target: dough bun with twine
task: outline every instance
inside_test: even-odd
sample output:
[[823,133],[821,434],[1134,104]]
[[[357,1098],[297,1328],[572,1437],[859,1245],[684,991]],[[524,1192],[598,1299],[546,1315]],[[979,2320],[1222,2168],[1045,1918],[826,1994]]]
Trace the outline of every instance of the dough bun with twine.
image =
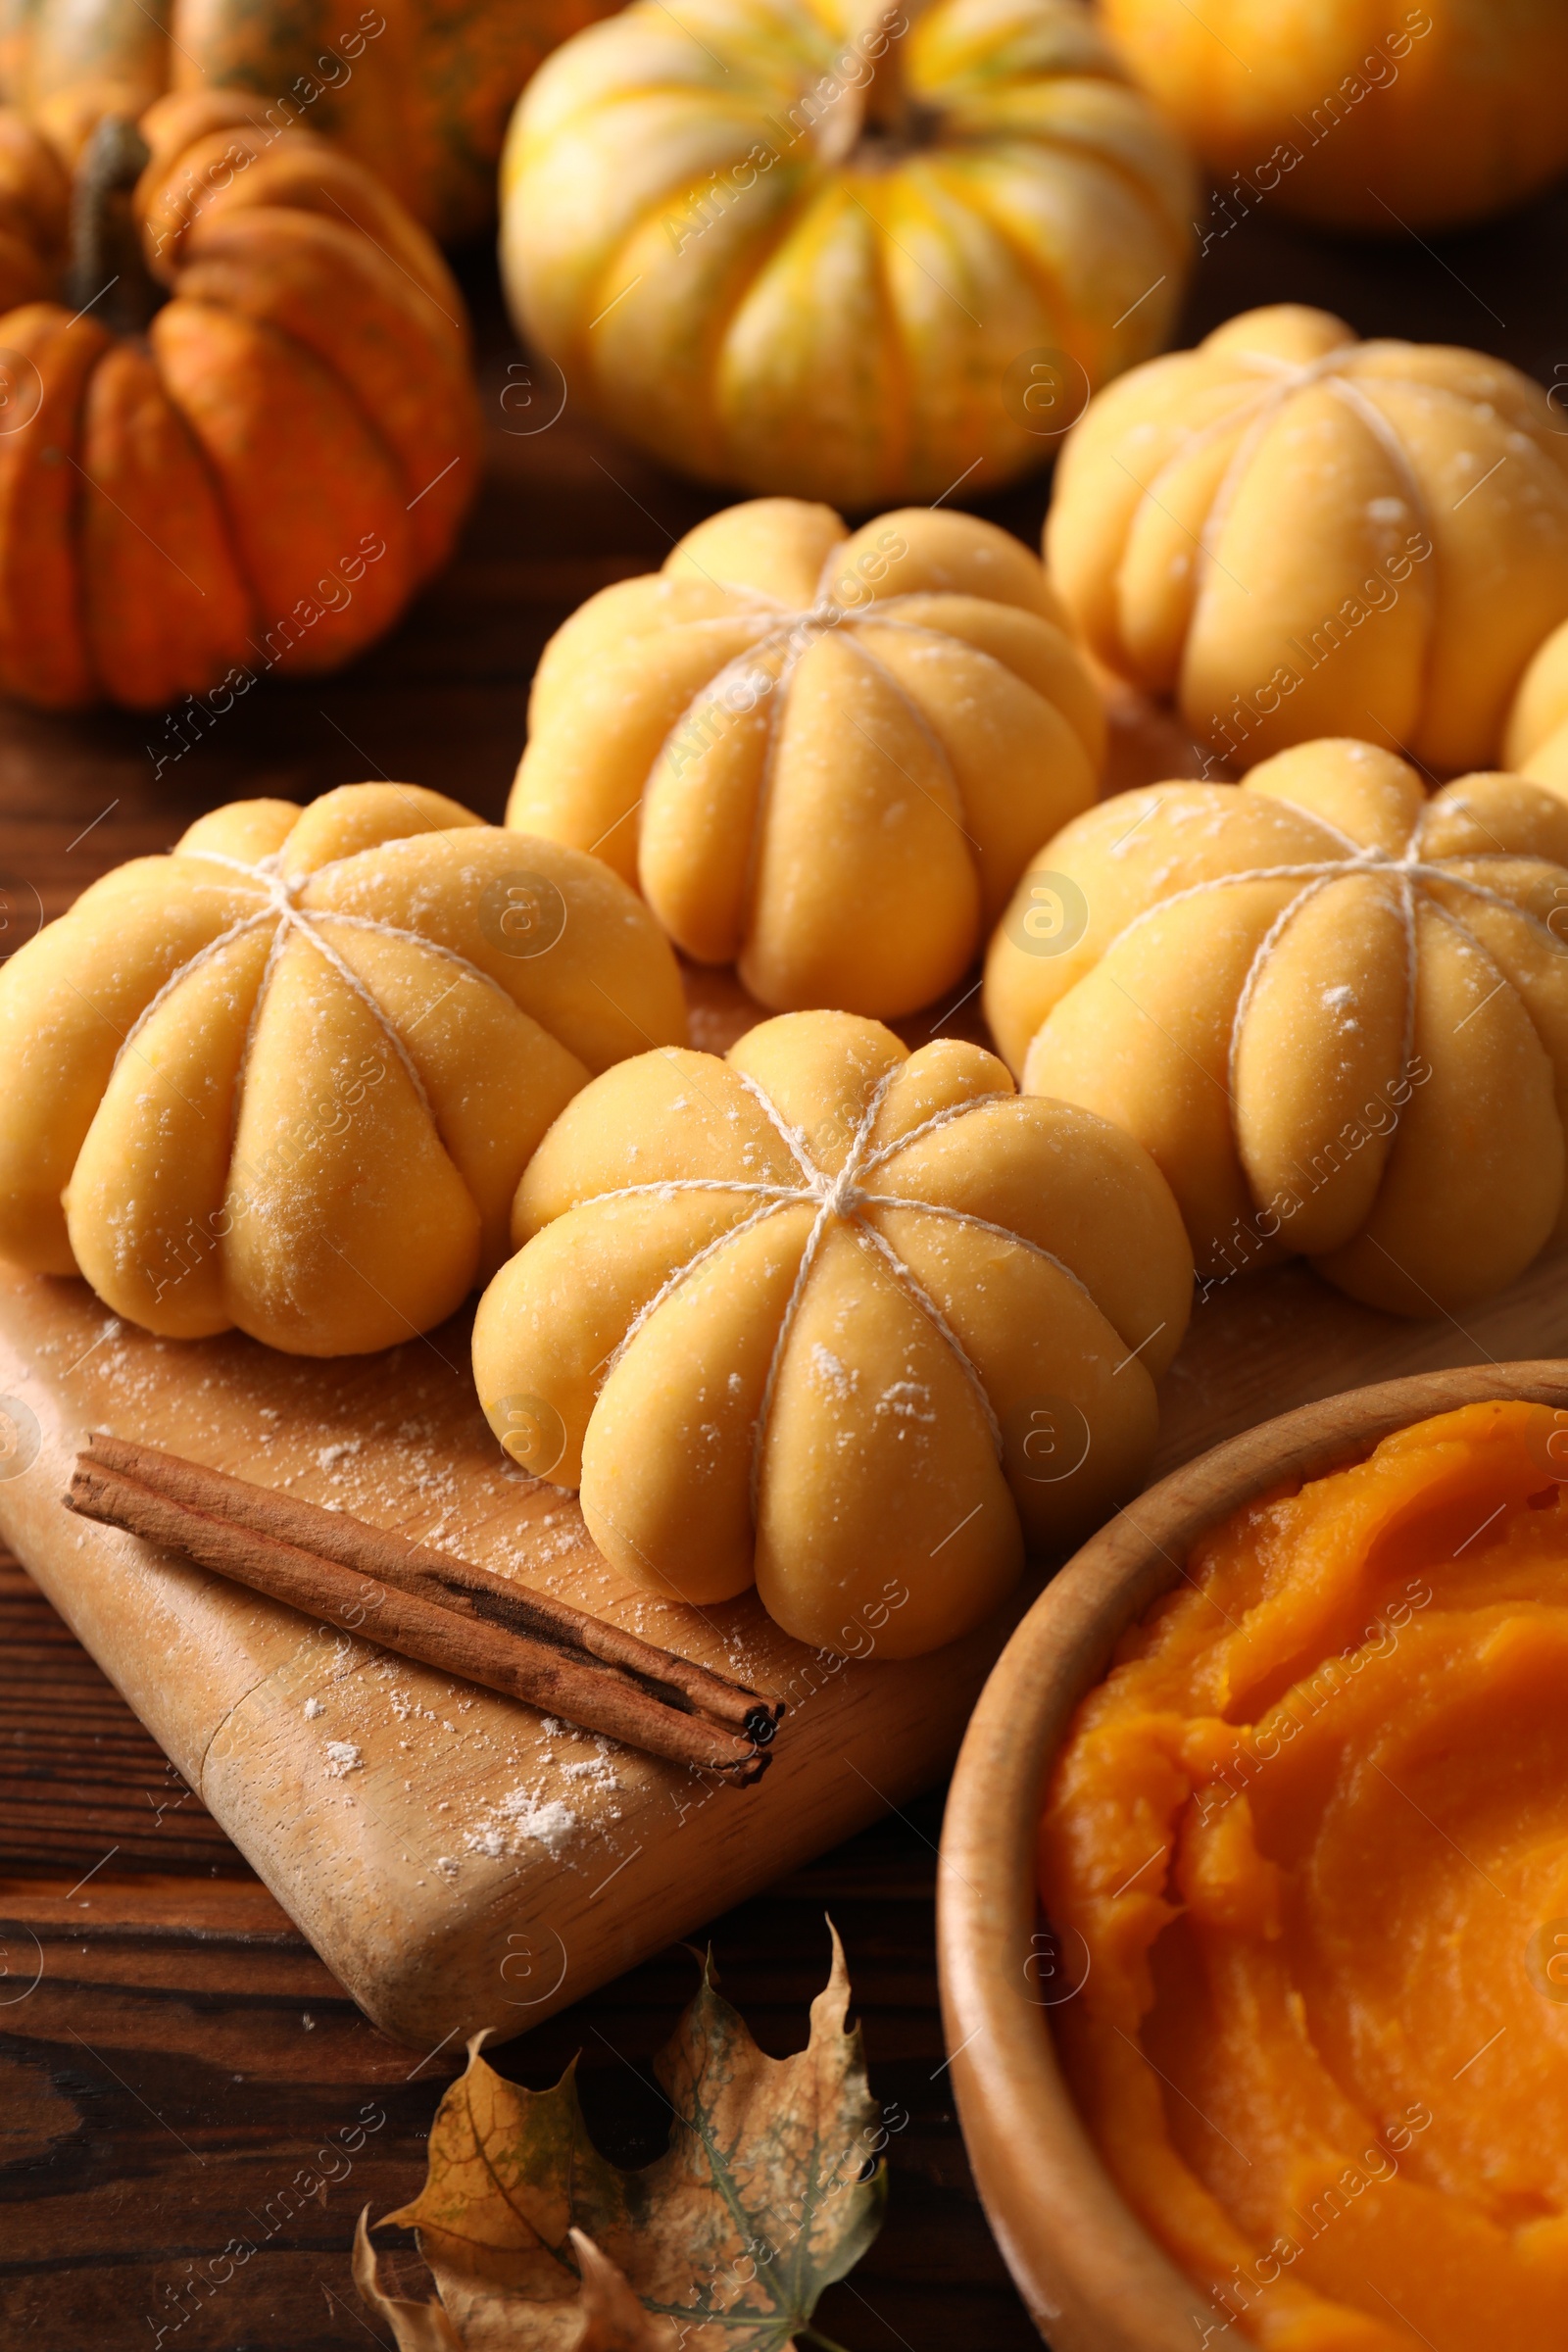
[[1568,802],[1568,624],[1565,620],[1541,646],[1526,671],[1510,710],[1503,748],[1505,767],[1542,783]]
[[188,1339],[237,1327],[278,1348],[313,1356],[365,1351],[406,1340],[439,1322],[506,1256],[511,1200],[529,1154],[558,1112],[591,1077],[648,1043],[685,1038],[685,1012],[675,960],[645,907],[604,865],[554,843],[521,841],[418,786],[381,783],[341,787],[303,808],[279,799],[238,802],[199,818],[169,855],[137,858],[101,878],[0,971],[0,1253],[36,1271],[83,1275],[112,1310],[159,1334]]
[[1335,733],[1372,739],[1447,774],[1496,763],[1508,706],[1531,655],[1568,612],[1568,438],[1536,384],[1500,361],[1459,348],[1357,339],[1342,320],[1314,310],[1283,305],[1237,317],[1190,351],[1148,362],[1096,396],[1065,441],[1045,535],[1050,571],[1091,646],[1110,667],[1156,695],[1173,697],[1192,732],[1239,769],[1298,742]]
[[486,1290],[474,1326],[474,1373],[487,1417],[516,1460],[579,1494],[588,1530],[613,1566],[639,1585],[708,1605],[756,1587],[769,1614],[791,1635],[821,1647],[912,1657],[961,1635],[992,1613],[1018,1575],[1026,1548],[1070,1544],[1135,1488],[1156,1435],[1155,1382],[1180,1343],[1190,1309],[1192,1259],[1173,1200],[1147,1153],[1124,1132],[1066,1104],[1018,1098],[1004,1065],[976,1045],[942,1039],[912,1054],[880,1023],[843,1013],[807,1011],[763,1022],[720,1058],[693,1052],[648,1053],[594,1081],[558,1120],[522,1178],[513,1223],[519,1250]]
[[1241,787],[1176,781],[1122,794],[1076,820],[1043,849],[990,948],[983,1000],[993,1035],[1027,1091],[1074,1102],[1121,1124],[1150,1151],[1179,1200],[1201,1275],[1222,1279],[1297,1251],[1352,1298],[1406,1315],[1452,1313],[1514,1280],[1553,1237],[1564,1238],[1564,1123],[1568,1113],[1568,804],[1537,783],[1498,773],[1464,776],[1429,799],[1410,765],[1365,742],[1327,740],[1294,748],[1252,770]]
[[891,1017],[929,1003],[967,971],[1040,838],[1093,801],[1107,740],[1102,698],[1041,564],[1010,535],[977,517],[917,509],[885,514],[852,535],[831,508],[772,498],[745,503],[703,522],[674,548],[661,572],[620,582],[595,595],[550,640],[532,687],[527,744],[509,805],[507,823],[595,852],[640,889],[671,939],[696,961],[735,965],[751,993],[771,1009],[830,1007]]

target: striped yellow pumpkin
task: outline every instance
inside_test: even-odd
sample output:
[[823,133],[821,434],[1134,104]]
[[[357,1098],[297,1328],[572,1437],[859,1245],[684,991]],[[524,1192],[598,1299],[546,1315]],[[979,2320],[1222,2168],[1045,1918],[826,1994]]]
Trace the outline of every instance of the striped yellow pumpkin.
[[669,463],[701,477],[859,509],[1001,483],[1039,460],[1093,386],[1162,346],[1176,311],[1190,249],[1191,168],[1176,137],[1126,80],[1079,0],[935,0],[916,17],[910,0],[858,23],[835,0],[684,0],[677,18],[655,0],[637,3],[567,41],[534,77],[514,116],[503,163],[503,270],[517,325],[564,372],[569,396]]

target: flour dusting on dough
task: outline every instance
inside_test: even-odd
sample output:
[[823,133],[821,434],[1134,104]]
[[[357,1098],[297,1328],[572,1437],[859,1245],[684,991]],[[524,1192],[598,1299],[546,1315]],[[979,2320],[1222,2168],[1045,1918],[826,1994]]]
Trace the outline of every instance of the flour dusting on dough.
[[810,1359],[813,1371],[840,1400],[849,1398],[858,1385],[858,1372],[848,1368],[827,1347],[818,1342],[812,1345]]
[[875,1408],[878,1416],[891,1415],[901,1419],[927,1424],[935,1423],[937,1416],[931,1408],[931,1393],[924,1384],[913,1380],[904,1380],[891,1383],[878,1399]]

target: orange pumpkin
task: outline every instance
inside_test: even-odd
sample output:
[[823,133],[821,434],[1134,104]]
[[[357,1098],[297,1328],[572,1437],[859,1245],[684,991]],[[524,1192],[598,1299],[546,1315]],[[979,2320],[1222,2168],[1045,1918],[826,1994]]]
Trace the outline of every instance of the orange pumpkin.
[[[433,244],[364,168],[298,129],[277,136],[233,93],[160,100],[136,126],[111,119],[100,125],[72,189],[58,156],[21,118],[0,114],[0,689],[51,709],[109,699],[146,710],[279,665],[297,673],[333,668],[381,633],[447,553],[475,481],[478,427],[461,299]],[[77,225],[67,269],[59,271],[69,211]]]
[[605,10],[605,0],[389,0],[384,9],[363,0],[315,0],[307,12],[279,0],[6,0],[0,11],[0,97],[29,114],[74,158],[104,114],[139,115],[164,92],[234,89],[259,99],[274,128],[293,121],[335,140],[382,178],[422,224],[447,241],[483,228],[495,212],[495,171],[510,108],[544,54]]
[[1542,189],[1568,162],[1568,9],[1554,0],[1102,0],[1102,17],[1131,71],[1198,150],[1221,186],[1199,237],[1222,236],[1259,202],[1316,223],[1385,235],[1457,225],[1503,209]]

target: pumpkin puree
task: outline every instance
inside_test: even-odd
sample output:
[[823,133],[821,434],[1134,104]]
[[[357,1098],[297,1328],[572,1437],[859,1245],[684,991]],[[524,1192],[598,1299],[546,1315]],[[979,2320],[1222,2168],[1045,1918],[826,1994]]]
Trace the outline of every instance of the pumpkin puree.
[[1468,2352],[1488,2341],[1568,2352],[1568,1412],[1498,1401],[1453,1411],[1387,1438],[1366,1462],[1245,1507],[1196,1546],[1187,1581],[1125,1636],[1108,1676],[1083,1701],[1051,1784],[1042,1832],[1042,1892],[1078,1993],[1052,2012],[1073,2094],[1121,2190],[1204,2296],[1194,2344],[1242,2337],[1279,2352]]

